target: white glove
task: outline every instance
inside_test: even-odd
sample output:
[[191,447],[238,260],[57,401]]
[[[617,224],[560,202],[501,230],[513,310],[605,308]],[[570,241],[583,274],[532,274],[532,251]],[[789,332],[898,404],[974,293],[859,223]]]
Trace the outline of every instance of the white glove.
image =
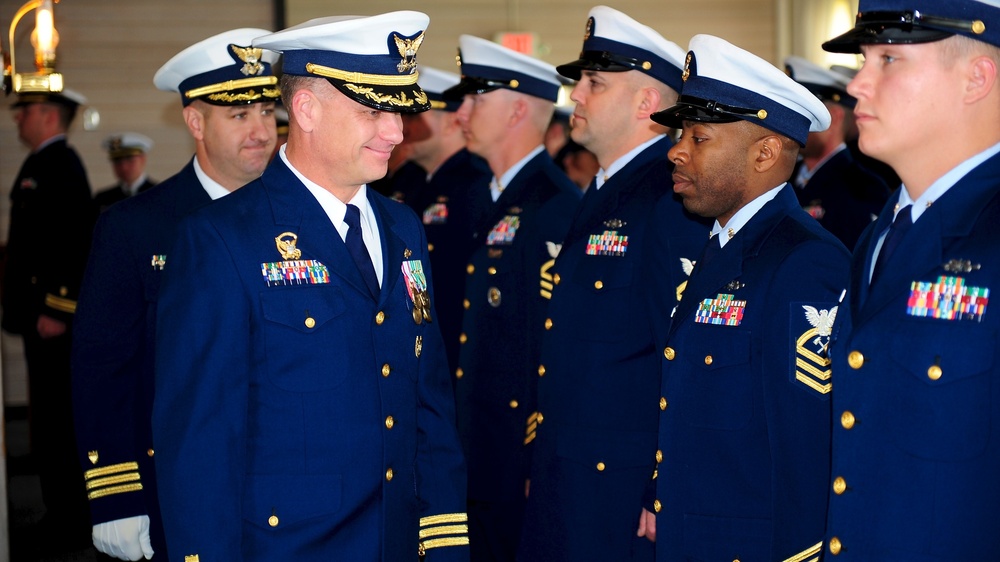
[[140,515],[94,525],[92,534],[93,542],[97,550],[110,556],[123,560],[138,561],[144,556],[148,560],[154,555],[149,534],[150,521],[148,515]]

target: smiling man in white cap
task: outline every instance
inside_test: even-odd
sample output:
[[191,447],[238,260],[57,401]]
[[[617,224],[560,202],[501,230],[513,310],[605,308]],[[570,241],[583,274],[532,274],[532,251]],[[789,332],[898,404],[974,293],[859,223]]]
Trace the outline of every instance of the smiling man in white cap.
[[10,219],[2,294],[3,330],[23,336],[29,388],[32,456],[38,468],[45,513],[40,523],[32,528],[24,543],[48,553],[64,547],[79,548],[86,545],[87,525],[86,501],[78,468],[73,464],[73,421],[71,411],[70,353],[73,335],[74,315],[96,211],[92,204],[90,187],[82,161],[67,141],[67,133],[78,108],[87,102],[77,91],[65,90],[56,93],[20,91],[12,109],[20,140],[31,150],[19,171],[11,191]]
[[153,187],[157,182],[149,178],[146,172],[147,155],[153,144],[152,139],[139,133],[131,132],[110,135],[102,143],[102,147],[107,151],[117,183],[96,193],[94,197],[94,202],[102,212],[113,204]]
[[152,189],[120,201],[103,212],[94,231],[94,240],[81,291],[73,353],[74,410],[79,458],[84,470],[90,503],[94,544],[100,551],[128,561],[144,558],[167,559],[158,501],[151,424],[154,382],[155,308],[163,272],[171,267],[171,249],[181,217],[261,175],[275,141],[274,100],[280,95],[270,66],[278,56],[250,48],[252,39],[269,31],[244,27],[215,35],[188,47],[165,63],[153,78],[158,88],[181,94],[185,122],[195,140],[196,154],[184,169]]
[[854,28],[822,45],[827,51],[862,53],[866,62],[847,88],[855,98],[861,151],[890,165],[902,181],[875,222],[862,236],[856,248],[849,293],[838,322],[838,337],[833,347],[834,393],[833,471],[829,485],[828,560],[888,560],[927,561],[997,559],[1000,544],[995,508],[1000,502],[1000,437],[995,428],[1000,415],[1000,363],[997,359],[1000,313],[989,308],[990,292],[1000,286],[1000,245],[996,242],[1000,220],[1000,34],[1000,3],[996,0],[861,0]]
[[808,560],[818,558],[822,545],[829,464],[830,390],[828,348],[839,299],[847,283],[849,253],[838,240],[801,209],[787,180],[809,132],[825,129],[831,120],[828,111],[814,95],[769,63],[717,37],[697,34],[690,42],[678,104],[653,116],[657,122],[683,128],[682,137],[668,155],[675,165],[674,188],[690,211],[715,219],[715,225],[675,311],[662,351],[661,393],[649,406],[660,413],[658,467],[651,484],[655,491],[642,518],[639,533],[657,541],[656,560]]
[[252,45],[283,53],[282,101],[289,114],[288,139],[262,177],[229,196],[194,213],[184,221],[162,287],[157,326],[156,394],[153,421],[162,510],[169,549],[186,560],[275,560],[458,561],[468,560],[464,465],[455,427],[453,397],[434,311],[426,236],[413,211],[368,189],[366,184],[385,175],[391,151],[402,139],[401,113],[427,110],[429,100],[418,85],[417,57],[429,18],[420,12],[402,11],[368,17],[325,17],[255,39]]
[[[544,418],[534,438],[530,493],[519,561],[653,560],[653,546],[635,534],[636,514],[640,511],[645,484],[655,465],[657,414],[646,406],[659,389],[659,355],[651,323],[654,310],[672,308],[676,301],[674,288],[685,279],[681,258],[695,259],[704,242],[709,222],[688,214],[670,188],[667,152],[672,145],[665,127],[650,120],[652,114],[675,104],[680,87],[685,51],[649,27],[612,8],[598,5],[589,11],[580,58],[556,67],[563,76],[577,81],[570,98],[576,102],[571,137],[595,154],[602,168],[591,181],[551,273],[560,279],[548,308],[540,363],[546,374],[538,379],[538,410]],[[657,277],[642,274],[653,251],[670,268]],[[658,307],[648,305],[647,292],[664,301]]]
[[473,35],[462,35],[459,39],[462,82],[445,92],[445,98],[463,101],[457,113],[470,151],[486,159],[493,174],[489,189],[493,203],[475,234],[475,248],[468,262],[459,365],[455,372],[459,428],[469,463],[469,502],[470,534],[474,560],[514,560],[525,502],[525,484],[529,462],[526,433],[533,419],[544,312],[551,287],[550,269],[579,201],[579,191],[555,164],[542,143],[553,114],[560,82],[554,66]]
[[824,68],[801,57],[791,56],[785,59],[786,72],[820,99],[831,115],[831,124],[825,131],[811,132],[791,180],[802,207],[822,225],[844,243],[848,249],[852,249],[863,231],[878,215],[889,195],[889,189],[878,175],[864,167],[853,155],[846,143],[847,134],[856,127],[853,112],[856,99],[845,91],[849,79],[834,71]]

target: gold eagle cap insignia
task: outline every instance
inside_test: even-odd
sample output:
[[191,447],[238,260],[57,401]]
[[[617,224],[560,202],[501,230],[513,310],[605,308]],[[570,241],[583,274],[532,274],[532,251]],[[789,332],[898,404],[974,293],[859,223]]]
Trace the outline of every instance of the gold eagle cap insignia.
[[243,47],[233,44],[230,47],[239,60],[245,63],[241,70],[242,73],[247,76],[255,76],[263,73],[264,68],[260,61],[263,54],[263,48]]
[[416,54],[424,39],[425,34],[422,32],[415,38],[411,39],[407,39],[395,34],[393,36],[398,52],[402,59],[397,66],[397,70],[401,73],[408,73],[412,74],[417,68]]

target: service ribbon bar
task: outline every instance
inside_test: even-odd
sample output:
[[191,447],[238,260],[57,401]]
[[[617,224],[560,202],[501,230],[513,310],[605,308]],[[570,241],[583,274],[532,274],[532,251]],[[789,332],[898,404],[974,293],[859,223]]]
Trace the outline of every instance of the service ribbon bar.
[[907,304],[907,314],[911,316],[932,318],[946,320],[973,320],[980,323],[987,309],[990,290],[986,288],[965,286],[965,280],[961,277],[940,276],[936,282],[912,281],[911,291]]
[[606,231],[602,234],[594,234],[590,235],[586,248],[586,255],[597,256],[623,256],[626,252],[628,248],[628,236],[624,235],[619,235],[617,231]]
[[261,263],[262,273],[268,286],[306,285],[311,284],[324,284],[329,283],[329,273],[325,265],[316,260],[294,260],[290,261]]
[[700,304],[695,317],[695,322],[718,325],[739,326],[743,317],[746,305],[746,300],[735,300],[733,295],[727,294],[718,294],[715,299],[706,299]]

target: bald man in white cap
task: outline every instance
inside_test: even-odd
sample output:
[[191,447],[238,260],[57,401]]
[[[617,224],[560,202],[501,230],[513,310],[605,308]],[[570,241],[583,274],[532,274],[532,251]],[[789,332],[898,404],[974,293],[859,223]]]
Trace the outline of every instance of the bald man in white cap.
[[648,407],[659,411],[658,463],[638,532],[656,541],[656,560],[811,560],[820,555],[824,530],[831,430],[829,348],[832,327],[847,281],[850,254],[838,240],[801,209],[788,178],[809,133],[828,128],[831,117],[822,103],[809,91],[768,62],[715,36],[697,35],[690,42],[678,104],[652,116],[656,122],[684,129],[681,138],[667,155],[674,163],[674,188],[689,211],[714,219],[714,226],[673,316],[661,353],[662,378],[659,397],[653,397]]

